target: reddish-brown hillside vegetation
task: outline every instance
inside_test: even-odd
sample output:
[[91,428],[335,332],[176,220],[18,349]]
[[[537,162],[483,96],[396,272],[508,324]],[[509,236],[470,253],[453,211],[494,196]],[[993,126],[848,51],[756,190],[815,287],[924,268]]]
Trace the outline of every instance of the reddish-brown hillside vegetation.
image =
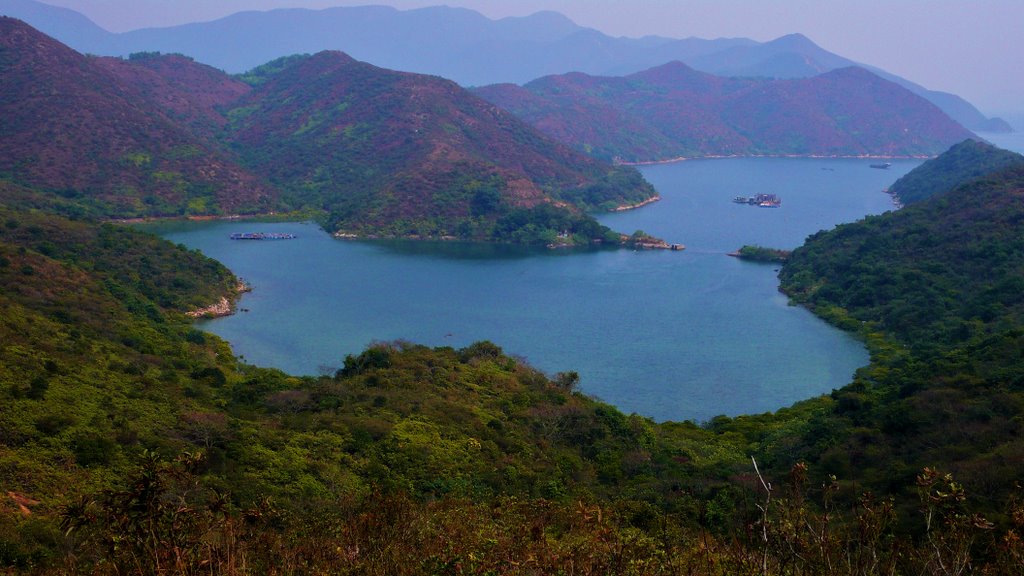
[[270,190],[219,150],[168,115],[143,86],[95,58],[83,56],[15,19],[0,17],[0,118],[0,175],[36,187],[82,198],[107,216],[151,214],[210,213],[219,211],[256,210],[270,199]]
[[132,55],[128,60],[116,58],[101,58],[96,61],[125,83],[134,87],[148,100],[158,105],[169,118],[184,123],[193,129],[213,136],[227,121],[221,109],[249,92],[252,88],[247,84],[212,67],[198,63],[185,56],[174,54],[141,53]]
[[282,59],[237,78],[182,56],[140,52],[126,60],[83,56],[15,19],[3,18],[0,27],[0,178],[62,196],[86,213],[108,217],[249,213],[304,208],[324,214],[322,221],[331,231],[342,229],[365,235],[455,237],[523,242],[588,242],[618,238],[583,211],[640,203],[656,194],[635,170],[605,164],[552,140],[511,114],[438,77],[392,72],[331,52]]
[[905,89],[860,68],[844,68],[809,78],[778,80],[719,77],[697,71],[679,62],[675,62],[625,77],[595,77],[577,73],[542,78],[520,87],[506,84],[479,88],[477,94],[510,110],[554,138],[603,158],[620,158],[626,161],[654,161],[674,158],[723,155],[926,156],[937,154],[973,134],[955,122],[931,103]]
[[[591,207],[631,203],[649,198],[654,192],[634,173],[596,161],[550,139],[509,113],[473,95],[452,82],[437,77],[391,71],[357,61],[340,52],[323,52],[291,63],[262,80],[229,111],[228,136],[252,169],[306,204],[326,207],[339,216],[336,223],[343,229],[381,228],[397,221],[418,220],[424,234],[455,233],[445,222],[494,217],[501,207],[529,209],[546,203]],[[617,176],[627,185],[601,187]]]

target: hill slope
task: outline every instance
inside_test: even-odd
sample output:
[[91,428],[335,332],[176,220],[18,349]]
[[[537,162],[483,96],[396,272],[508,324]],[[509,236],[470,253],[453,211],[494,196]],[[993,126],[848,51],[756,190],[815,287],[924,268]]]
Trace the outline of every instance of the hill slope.
[[259,68],[245,77],[257,88],[183,56],[140,52],[127,60],[82,56],[15,19],[0,19],[0,113],[10,120],[0,126],[0,176],[71,199],[83,213],[107,217],[205,215],[263,212],[301,208],[314,210],[328,228],[363,235],[450,237],[530,243],[567,244],[621,239],[584,212],[640,203],[656,194],[635,170],[609,166],[554,142],[507,113],[440,78],[394,72],[360,63],[338,52],[291,58]]
[[249,166],[298,201],[327,209],[331,214],[330,228],[363,233],[383,230],[396,235],[493,237],[497,220],[517,210],[536,211],[542,206],[576,219],[566,207],[581,209],[607,208],[644,201],[655,194],[635,171],[608,166],[551,141],[510,114],[474,96],[452,82],[435,77],[389,71],[357,61],[342,53],[322,52],[310,57],[290,60],[282,69],[260,77],[254,90],[233,104],[226,135]]
[[121,68],[77,53],[16,20],[0,17],[0,114],[5,120],[0,127],[0,174],[43,189],[76,196],[102,214],[110,216],[165,215],[256,210],[270,202],[272,193],[214,144],[173,119],[151,97],[160,95],[144,90],[140,84],[118,72]]
[[[1020,298],[1024,268],[1024,166],[1018,165],[982,177],[896,211],[813,235],[804,246],[794,251],[780,274],[783,291],[840,325],[864,333],[872,350],[872,365],[858,373],[853,384],[833,393],[834,406],[808,428],[805,436],[786,447],[784,459],[805,458],[822,466],[824,472],[853,477],[874,489],[890,491],[902,485],[923,466],[936,466],[954,473],[987,506],[1008,495],[1019,475],[1024,446],[1020,434],[1020,415],[1024,409],[1024,367],[1019,351],[1024,349],[1024,302]],[[946,163],[955,169],[961,151],[955,149],[918,170],[931,172]],[[979,156],[1001,157],[1000,151],[979,149]]]
[[961,185],[989,174],[1009,167],[1024,165],[1024,156],[1013,152],[999,149],[989,144],[973,140],[967,140],[954,146],[939,157],[928,161],[916,169],[897,180],[890,188],[890,193],[898,197],[903,204],[910,204],[943,194]]
[[507,84],[477,89],[478,94],[510,110],[553,137],[604,158],[617,157],[630,162],[713,155],[740,155],[915,156],[937,154],[971,134],[928,102],[898,86],[859,68],[844,68],[806,79],[774,80],[722,78],[699,72],[678,61],[622,78],[593,77],[577,73],[538,79],[520,88]]

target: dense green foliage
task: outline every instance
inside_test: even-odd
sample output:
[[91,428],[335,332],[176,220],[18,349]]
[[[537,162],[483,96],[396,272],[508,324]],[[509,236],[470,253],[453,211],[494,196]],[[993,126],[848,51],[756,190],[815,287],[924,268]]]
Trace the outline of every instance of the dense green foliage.
[[902,177],[894,183],[889,192],[897,197],[904,204],[919,202],[928,198],[946,193],[961,185],[992,173],[1015,166],[1024,166],[1024,157],[1016,153],[996,148],[989,144],[974,140],[967,140],[952,147],[938,159],[933,159]]
[[[778,456],[786,460],[805,459],[821,466],[821,470],[852,479],[881,493],[898,492],[923,466],[938,465],[955,473],[987,507],[1001,500],[1020,478],[1024,444],[1021,439],[1021,415],[1024,411],[1024,261],[1024,167],[991,174],[906,208],[811,236],[805,246],[796,250],[781,272],[782,288],[795,299],[840,326],[864,334],[872,352],[872,365],[858,372],[852,384],[833,393],[830,410],[810,422],[800,438],[795,438]],[[958,153],[949,157],[956,165]]]

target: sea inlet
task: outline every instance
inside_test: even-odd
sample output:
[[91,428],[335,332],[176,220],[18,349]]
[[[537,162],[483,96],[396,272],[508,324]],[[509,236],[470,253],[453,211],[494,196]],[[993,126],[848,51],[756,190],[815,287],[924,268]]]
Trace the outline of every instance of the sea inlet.
[[[247,223],[241,222],[165,223],[149,226],[154,232],[220,260],[254,288],[242,298],[238,315],[200,322],[200,327],[227,339],[246,362],[299,374],[334,373],[346,355],[358,353],[373,341],[404,340],[427,345],[460,347],[487,339],[545,372],[578,371],[582,390],[622,409],[664,421],[705,421],[715,416],[771,411],[842,386],[869,360],[862,343],[787,301],[778,291],[777,266],[742,261],[725,255],[745,244],[794,249],[811,233],[894,208],[884,189],[921,162],[897,159],[889,170],[870,169],[871,160],[753,158],[696,160],[641,168],[663,199],[637,210],[600,216],[606,225],[628,234],[638,229],[687,246],[686,252],[617,250],[557,251],[447,242],[336,240],[311,223]],[[237,242],[230,234],[257,230],[298,236],[289,242]],[[773,193],[783,199],[779,209],[733,204],[734,196]]]

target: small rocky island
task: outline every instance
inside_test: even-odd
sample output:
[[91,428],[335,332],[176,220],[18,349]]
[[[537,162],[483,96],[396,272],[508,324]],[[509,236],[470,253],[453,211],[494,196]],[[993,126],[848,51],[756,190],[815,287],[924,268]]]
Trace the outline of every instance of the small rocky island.
[[747,260],[763,262],[782,263],[788,260],[791,253],[789,250],[776,249],[753,245],[746,245],[734,252],[728,253],[729,256]]

